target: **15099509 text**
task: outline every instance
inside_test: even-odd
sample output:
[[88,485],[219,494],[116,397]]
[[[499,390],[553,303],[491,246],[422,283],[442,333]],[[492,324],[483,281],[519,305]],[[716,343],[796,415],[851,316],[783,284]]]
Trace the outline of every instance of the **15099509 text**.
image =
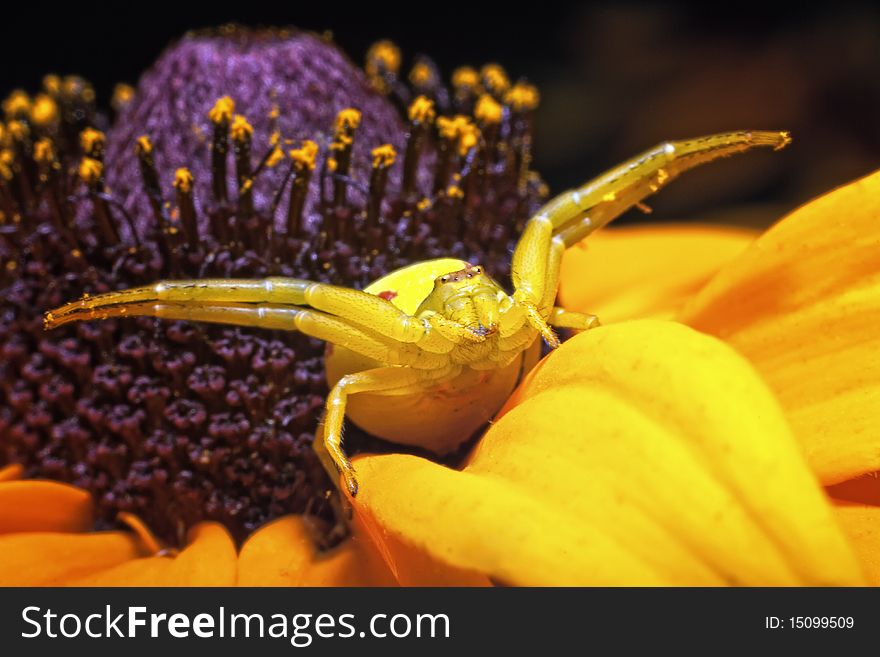
[[785,618],[774,616],[765,616],[765,629],[852,629],[854,626],[854,618],[850,616],[792,616]]

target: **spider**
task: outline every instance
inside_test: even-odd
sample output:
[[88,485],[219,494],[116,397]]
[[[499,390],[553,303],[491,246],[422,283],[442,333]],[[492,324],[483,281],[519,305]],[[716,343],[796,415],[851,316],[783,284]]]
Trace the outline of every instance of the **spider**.
[[313,442],[321,462],[336,482],[340,474],[351,497],[358,493],[357,475],[341,443],[345,415],[372,435],[400,444],[420,446],[440,455],[450,453],[491,419],[537,359],[540,335],[552,349],[560,345],[554,327],[582,331],[599,326],[597,317],[554,306],[563,252],[693,167],[761,145],[781,149],[791,141],[788,132],[744,131],[662,143],[575,189],[555,197],[528,221],[512,256],[512,294],[508,294],[480,265],[449,258],[417,263],[388,274],[362,291],[299,279],[275,277],[257,280],[217,279],[161,281],[152,285],[83,298],[45,313],[45,328],[51,329],[73,321],[129,316],[142,316],[298,331],[329,343],[325,364],[330,391],[327,399],[321,439]]

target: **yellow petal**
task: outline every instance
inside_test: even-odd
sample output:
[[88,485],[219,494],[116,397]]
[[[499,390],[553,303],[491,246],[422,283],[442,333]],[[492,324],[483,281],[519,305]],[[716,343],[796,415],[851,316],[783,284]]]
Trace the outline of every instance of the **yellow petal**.
[[559,298],[560,305],[568,309],[596,314],[604,324],[637,318],[670,318],[724,265],[742,252],[759,233],[743,228],[696,225],[667,224],[624,227],[600,231],[565,252],[562,264]]
[[798,448],[773,397],[745,360],[721,342],[671,322],[639,321],[597,329],[571,339],[534,369],[482,440],[464,472],[456,472],[413,456],[369,456],[356,461],[361,486],[356,505],[384,542],[393,565],[405,567],[414,554],[428,554],[433,562],[509,584],[552,585],[852,584],[862,582],[859,568]]
[[189,545],[176,555],[155,556],[132,560],[115,567],[92,573],[85,577],[68,582],[75,586],[233,586],[236,582],[236,551],[234,543],[227,530],[218,523],[204,522],[191,529]]
[[6,466],[0,467],[0,482],[14,481],[20,479],[23,475],[23,467],[19,464],[11,464]]
[[356,528],[353,536],[326,554],[317,554],[313,537],[301,516],[288,516],[277,520],[257,530],[244,544],[239,557],[238,582],[239,586],[390,586],[396,583],[369,538],[363,536],[363,532]]
[[136,539],[126,532],[107,532],[80,534],[37,532],[0,535],[0,586],[27,586],[62,585],[93,572],[109,568],[141,556],[140,546]]
[[810,465],[826,485],[880,469],[880,237],[880,172],[834,191],[798,209],[769,230],[723,270],[688,304],[679,317],[691,326],[724,339],[747,357],[758,369],[777,396],[787,414],[795,435],[804,447]]
[[92,498],[87,492],[69,485],[50,481],[28,480],[0,482],[0,534],[15,532],[83,532],[94,528]]
[[880,586],[880,507],[840,503],[835,506],[835,513],[839,523],[850,541],[861,563],[868,582],[873,586]]
[[533,498],[529,493],[501,480],[454,471],[421,458],[407,455],[382,455],[355,459],[362,488],[357,499],[359,512],[378,529],[376,535],[387,550],[392,567],[403,585],[477,585],[487,583],[481,572],[499,582],[521,585],[657,585],[667,583],[663,578],[602,532],[593,530]]

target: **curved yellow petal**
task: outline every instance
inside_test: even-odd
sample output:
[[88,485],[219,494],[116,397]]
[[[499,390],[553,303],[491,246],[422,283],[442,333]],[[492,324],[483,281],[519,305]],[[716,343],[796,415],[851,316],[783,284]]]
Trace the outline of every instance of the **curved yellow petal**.
[[835,514],[844,532],[847,536],[859,559],[868,582],[873,586],[880,586],[880,506],[857,505],[838,502],[835,506]]
[[356,527],[353,535],[339,546],[324,554],[317,553],[313,537],[301,516],[287,516],[265,525],[248,538],[240,552],[238,570],[238,586],[394,586],[396,582],[379,556],[373,543]]
[[462,473],[410,456],[368,456],[356,461],[361,487],[356,507],[376,528],[398,570],[417,554],[428,554],[435,563],[485,575],[502,583],[571,585],[852,584],[862,582],[860,570],[776,403],[748,363],[723,343],[674,323],[645,320],[604,327],[572,338],[535,368],[479,444]]
[[597,315],[604,324],[639,318],[670,318],[725,264],[741,253],[760,233],[744,228],[686,224],[653,224],[609,229],[600,231],[566,251],[563,258],[560,282],[559,303],[566,308]]
[[30,480],[0,481],[0,534],[16,532],[81,532],[90,530],[94,527],[92,501],[90,493],[69,485],[50,481]]
[[794,211],[759,238],[745,253],[723,269],[684,309],[679,319],[699,330],[721,337],[747,357],[756,367],[778,397],[814,471],[827,485],[880,469],[880,277],[880,171],[834,191]]
[[0,467],[0,483],[4,482],[17,480],[22,478],[24,470],[20,464],[11,464],[6,466]]
[[8,534],[0,536],[0,586],[54,586],[67,584],[75,579],[100,570],[106,569],[142,556],[140,543],[127,532],[106,532],[78,534],[47,532]]
[[232,586],[236,584],[237,558],[234,542],[225,527],[215,522],[204,522],[191,529],[189,544],[178,555],[154,556],[131,560],[114,567],[91,573],[83,577],[66,583],[75,586]]
[[392,567],[403,585],[477,585],[487,583],[482,573],[501,583],[520,585],[660,585],[669,583],[601,530],[586,526],[531,497],[528,492],[501,480],[452,470],[418,457],[407,455],[362,456],[355,461],[362,489],[357,498],[358,512],[379,530],[376,535],[388,551]]

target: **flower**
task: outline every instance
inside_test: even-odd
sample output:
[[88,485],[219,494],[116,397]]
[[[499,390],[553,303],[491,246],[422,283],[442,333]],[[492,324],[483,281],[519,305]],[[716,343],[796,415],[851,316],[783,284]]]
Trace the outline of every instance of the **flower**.
[[[539,205],[544,188],[530,167],[531,113],[538,98],[505,100],[503,122],[487,127],[484,139],[472,115],[478,90],[468,86],[452,96],[440,78],[419,76],[416,89],[398,79],[401,55],[387,42],[372,50],[362,71],[325,37],[295,31],[224,28],[188,35],[166,50],[135,88],[119,88],[112,122],[96,109],[94,90],[82,79],[47,76],[37,101],[15,91],[3,105],[6,121],[0,124],[0,375],[0,464],[21,463],[27,476],[71,483],[93,494],[97,526],[113,529],[119,513],[135,514],[169,547],[185,546],[188,529],[207,519],[223,524],[238,544],[261,525],[287,514],[308,514],[331,544],[336,527],[332,485],[310,446],[327,391],[322,343],[293,332],[147,321],[104,322],[45,332],[40,312],[81,295],[151,283],[166,278],[291,276],[358,287],[406,264],[445,255],[480,261],[504,278],[518,228]],[[455,134],[437,134],[436,125],[454,115]],[[350,446],[369,439],[355,428],[346,433]]]
[[[880,302],[877,272],[870,255],[878,243],[878,172],[804,205],[752,242],[744,232],[710,227],[655,226],[604,231],[570,252],[564,271],[562,300],[592,312],[620,309],[615,322],[569,339],[528,374],[459,472],[411,454],[362,455],[355,460],[363,488],[355,503],[355,537],[321,558],[316,556],[301,518],[281,518],[253,533],[237,555],[224,529],[210,523],[195,528],[191,543],[175,557],[144,556],[144,540],[127,533],[77,533],[88,529],[88,495],[64,484],[16,481],[15,466],[0,473],[1,549],[0,581],[86,583],[136,583],[346,584],[442,584],[763,585],[880,583],[880,493],[871,441],[855,431],[876,416],[875,386],[871,314]],[[645,267],[645,281],[633,285],[632,261]],[[677,318],[628,320],[641,314]],[[706,246],[711,244],[718,259],[710,263]],[[791,385],[805,386],[801,394],[788,394]],[[820,326],[834,332],[822,340]],[[620,290],[623,302],[607,292]]]
[[[582,584],[859,584],[880,579],[878,451],[871,434],[878,392],[870,321],[877,315],[875,176],[814,201],[756,240],[743,231],[658,227],[605,231],[567,254],[561,299],[571,308],[598,313],[607,325],[569,340],[528,374],[459,471],[411,454],[360,455],[356,461],[362,485],[350,538],[328,551],[315,546],[332,535],[326,482],[306,445],[323,389],[319,346],[295,337],[224,329],[198,334],[186,324],[81,325],[50,337],[40,331],[38,311],[77,295],[183,273],[249,276],[270,272],[355,283],[410,261],[445,252],[479,259],[502,273],[515,229],[546,191],[529,169],[534,88],[510,82],[498,65],[458,71],[450,94],[427,59],[418,60],[407,87],[399,78],[400,53],[388,42],[369,51],[365,78],[331,45],[307,34],[230,32],[191,36],[167,52],[136,90],[121,88],[114,103],[120,114],[107,133],[87,82],[49,77],[37,102],[18,92],[3,105],[7,120],[0,131],[0,197],[5,225],[0,250],[5,301],[0,328],[4,385],[0,394],[0,583],[25,585]],[[290,71],[320,68],[303,90]],[[286,92],[297,98],[295,119],[284,112]]]

